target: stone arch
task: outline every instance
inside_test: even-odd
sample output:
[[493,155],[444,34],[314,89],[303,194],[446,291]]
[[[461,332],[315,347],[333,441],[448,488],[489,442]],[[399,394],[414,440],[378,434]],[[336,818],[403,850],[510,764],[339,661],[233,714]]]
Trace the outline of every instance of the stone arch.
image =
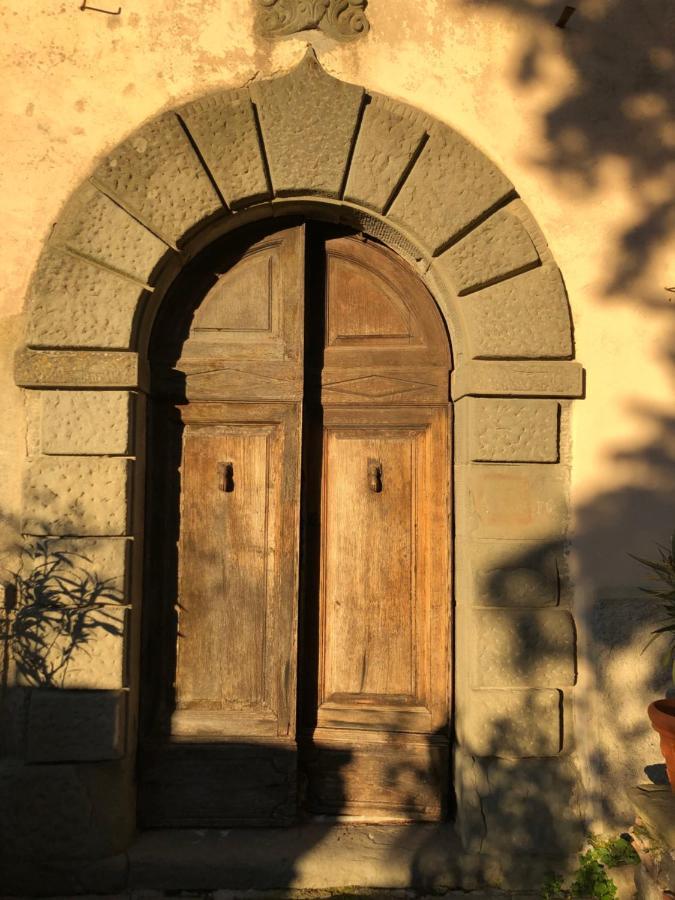
[[[76,667],[56,702],[79,710],[82,695],[70,697],[68,689],[97,689],[105,698],[78,711],[78,723],[90,716],[89,740],[80,746],[56,726],[39,751],[40,762],[117,760],[133,754],[141,593],[142,511],[133,498],[142,496],[144,447],[143,416],[146,344],[154,315],[169,284],[188,259],[217,236],[255,220],[297,212],[352,226],[386,243],[413,264],[429,286],[447,322],[455,356],[451,390],[456,412],[456,732],[455,780],[460,822],[469,846],[510,841],[503,810],[532,783],[556,805],[561,833],[572,828],[569,691],[575,680],[574,633],[564,575],[568,456],[564,439],[568,400],[582,395],[582,370],[575,361],[570,311],[561,277],[537,225],[508,180],[484,155],[451,128],[406,105],[329,76],[310,52],[289,74],[210,95],[151,121],[108,155],[67,204],[40,259],[30,289],[26,346],[16,357],[16,383],[30,390],[29,410],[39,435],[25,478],[25,533],[46,535],[86,553],[103,577],[123,574],[128,603],[120,638],[107,637]],[[40,727],[36,702],[27,731]],[[480,635],[481,667],[471,646]],[[113,804],[123,802],[124,791],[116,791]],[[521,817],[533,815],[523,800]],[[540,837],[551,848],[550,833]]]

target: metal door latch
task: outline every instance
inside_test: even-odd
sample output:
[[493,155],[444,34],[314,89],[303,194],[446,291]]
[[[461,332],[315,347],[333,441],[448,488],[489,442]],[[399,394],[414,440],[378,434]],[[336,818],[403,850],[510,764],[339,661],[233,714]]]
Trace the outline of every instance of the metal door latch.
[[383,488],[383,468],[380,461],[372,458],[368,459],[368,466],[367,470],[368,474],[368,483],[370,491],[377,493],[381,492]]

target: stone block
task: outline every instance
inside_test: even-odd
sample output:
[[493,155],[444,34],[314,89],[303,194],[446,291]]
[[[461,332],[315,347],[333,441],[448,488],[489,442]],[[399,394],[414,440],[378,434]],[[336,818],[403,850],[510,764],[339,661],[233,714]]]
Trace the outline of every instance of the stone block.
[[575,398],[583,396],[584,386],[584,370],[578,363],[570,361],[513,361],[471,360],[461,364],[451,375],[451,387],[452,399],[456,401],[465,396],[475,395],[484,396],[543,396]]
[[550,862],[561,860],[578,851],[584,839],[584,825],[581,807],[581,790],[579,776],[571,757],[562,756],[551,759],[473,759],[471,766],[464,766],[471,777],[465,778],[467,793],[473,795],[484,823],[484,834],[464,829],[460,812],[460,828],[464,833],[468,849],[487,854],[508,854],[510,863],[519,855],[545,854]]
[[561,714],[562,710],[562,693],[556,690],[522,690],[485,689],[466,691],[458,714],[459,740],[466,751],[475,756],[509,758],[546,757],[558,755],[562,748]]
[[121,851],[131,835],[126,819],[130,811],[131,798],[129,793],[130,771],[121,761],[85,764],[39,764],[23,765],[14,761],[3,761],[0,765],[0,846],[7,859],[19,862],[19,867],[39,867],[55,860],[65,864],[71,860],[87,861],[105,858]]
[[131,346],[135,313],[148,295],[138,283],[66,252],[48,249],[41,257],[31,285],[27,334],[27,345],[35,347],[89,347],[125,349]]
[[147,381],[142,375],[138,353],[123,351],[72,350],[56,350],[20,348],[15,355],[15,381],[20,387],[39,388],[76,388],[80,387],[107,388],[134,388]]
[[73,196],[66,206],[54,230],[51,241],[53,245],[65,247],[110,268],[126,274],[138,280],[141,284],[148,281],[154,269],[168,250],[165,244],[88,181]]
[[310,50],[300,64],[287,75],[274,79],[252,83],[250,89],[258,114],[274,192],[278,196],[301,194],[337,197],[342,187],[363,96],[363,89],[334,79],[323,70]]
[[513,185],[479,150],[450,128],[437,123],[430,129],[430,136],[408,178],[391,206],[390,215],[393,220],[418,235],[425,247],[432,255],[436,255],[493,207],[513,193]]
[[42,393],[42,451],[47,454],[126,454],[130,451],[132,398],[128,392],[108,391],[51,391]]
[[129,388],[144,386],[146,379],[140,368],[138,353],[132,352],[69,350],[41,350],[23,349],[18,351],[15,357],[15,379],[17,384],[23,387],[74,387]]
[[85,608],[72,603],[65,617],[52,610],[48,618],[37,616],[31,631],[14,644],[17,682],[22,685],[53,687],[61,689],[115,691],[124,687],[126,680],[125,666],[127,609],[120,605],[91,605]]
[[456,576],[458,603],[470,603],[477,606],[524,607],[556,606],[559,602],[562,590],[561,582],[566,580],[567,564],[563,543],[554,541],[479,540],[475,541],[460,541],[457,548]]
[[383,213],[420,146],[430,121],[412,108],[379,95],[372,95],[367,98],[350,167],[344,198]]
[[248,90],[242,89],[215,93],[193,102],[182,108],[179,113],[220,191],[230,208],[234,209],[269,198],[271,193],[262,156],[254,110]]
[[461,296],[480,289],[538,265],[539,255],[530,236],[519,219],[503,208],[494,214],[438,257],[436,264],[445,274],[453,289]]
[[557,462],[559,457],[559,404],[551,400],[484,398],[464,398],[456,404],[458,443],[458,451],[461,461],[492,462]]
[[473,630],[479,652],[473,653],[473,671],[472,686],[477,687],[560,687],[574,684],[576,678],[575,657],[575,631],[572,617],[567,611],[556,609],[507,610],[490,608],[474,611]]
[[[127,602],[132,540],[128,538],[88,537],[50,538],[41,542],[45,547],[48,554],[60,553],[67,557],[66,565],[72,566],[77,577],[88,577],[107,587],[99,602],[105,603],[111,598],[118,602]],[[39,557],[36,561],[38,565],[44,562],[44,557]]]
[[561,465],[543,466],[536,464],[493,464],[470,464],[456,466],[456,490],[458,510],[456,528],[458,534],[476,538],[522,540],[559,540],[565,533],[568,521],[568,470]]
[[175,113],[167,113],[144,126],[105,158],[94,174],[94,181],[110,192],[151,229],[165,240],[175,244],[191,228],[223,207],[220,199],[191,145]]
[[124,535],[127,531],[130,463],[127,459],[60,457],[41,457],[29,463],[24,486],[24,532],[30,534],[69,535]]
[[573,355],[571,323],[565,291],[559,271],[553,266],[542,266],[469,295],[461,301],[461,310],[465,321],[472,357],[477,358],[567,358]]
[[27,734],[27,759],[32,762],[63,762],[107,760],[119,758],[124,754],[125,734],[126,691],[82,691],[41,689],[32,691]]

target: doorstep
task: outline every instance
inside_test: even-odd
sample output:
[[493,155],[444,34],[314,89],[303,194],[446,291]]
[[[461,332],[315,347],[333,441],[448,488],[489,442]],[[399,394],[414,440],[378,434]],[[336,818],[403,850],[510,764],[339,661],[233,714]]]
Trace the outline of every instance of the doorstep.
[[92,894],[142,900],[163,895],[220,898],[287,897],[300,893],[306,897],[332,896],[361,897],[371,893],[383,899],[395,891],[414,897],[432,894],[458,896],[452,892],[476,892],[476,900],[512,896],[495,890],[524,893],[529,898],[541,896],[540,888],[549,872],[568,869],[563,860],[530,853],[466,853],[452,823],[429,823],[373,825],[313,821],[286,828],[165,829],[140,832],[126,852],[99,860],[69,860],[13,859],[2,873],[2,897],[85,897]]
[[325,889],[341,890],[356,885],[362,887],[430,889],[463,886],[472,879],[471,865],[452,824],[362,825],[313,822],[286,828],[187,830],[155,830],[141,833],[128,852],[128,884],[131,889],[148,888],[171,890],[211,890],[219,888],[234,890]]
[[313,821],[286,828],[240,828],[197,830],[163,829],[140,833],[126,855],[126,888],[133,890],[149,889],[175,891],[320,891],[351,892],[353,897],[361,889],[386,889],[419,892],[474,891],[492,886],[509,891],[537,891],[551,869],[560,870],[560,860],[528,853],[491,854],[466,852],[452,823],[362,824]]

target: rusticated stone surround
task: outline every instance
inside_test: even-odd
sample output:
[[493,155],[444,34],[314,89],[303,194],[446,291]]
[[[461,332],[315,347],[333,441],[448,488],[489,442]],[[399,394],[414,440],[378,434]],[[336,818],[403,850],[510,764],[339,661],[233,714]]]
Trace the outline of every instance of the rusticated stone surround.
[[[455,414],[455,785],[460,829],[468,851],[565,853],[574,845],[577,825],[570,690],[575,683],[575,636],[565,564],[565,536],[568,523],[568,420],[570,399],[583,395],[582,370],[574,360],[572,326],[563,282],[540,231],[508,180],[485,156],[452,129],[410,107],[328,76],[311,53],[290,73],[240,89],[215,93],[148,123],[110,154],[68,202],[37,267],[30,290],[26,347],[17,354],[16,380],[29,391],[31,455],[25,487],[25,533],[50,536],[89,557],[95,570],[119,579],[127,604],[114,610],[121,626],[102,636],[71,668],[62,692],[33,691],[26,716],[28,765],[13,762],[0,780],[4,848],[24,858],[44,847],[45,833],[67,834],[54,852],[91,859],[119,851],[133,829],[132,778],[138,684],[138,642],[142,581],[146,348],[154,316],[165,291],[187,260],[216,237],[253,221],[295,213],[350,225],[388,244],[413,264],[434,295],[448,325],[454,356],[452,386]],[[22,812],[24,791],[39,798],[39,823]]]

